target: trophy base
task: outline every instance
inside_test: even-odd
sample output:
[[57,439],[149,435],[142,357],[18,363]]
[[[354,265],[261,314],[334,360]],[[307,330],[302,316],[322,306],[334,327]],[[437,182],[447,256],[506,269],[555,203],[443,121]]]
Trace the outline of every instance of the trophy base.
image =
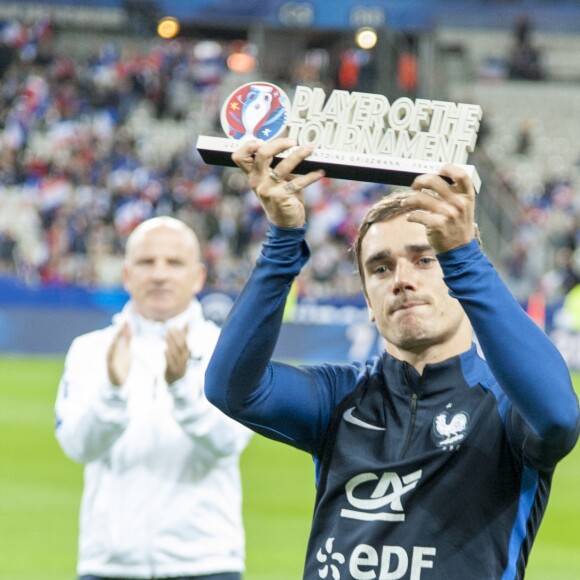
[[[348,180],[404,186],[410,186],[417,176],[428,173],[438,174],[440,169],[445,163],[415,159],[399,158],[380,155],[317,149],[305,160],[298,165],[292,173],[305,174],[313,170],[323,169],[328,177]],[[236,166],[231,157],[233,153],[240,145],[240,141],[232,139],[209,136],[198,136],[196,147],[204,162],[210,165]],[[476,193],[480,193],[481,181],[475,166],[456,164],[465,170],[472,181]],[[293,149],[289,149],[275,156],[273,166],[286,157]]]

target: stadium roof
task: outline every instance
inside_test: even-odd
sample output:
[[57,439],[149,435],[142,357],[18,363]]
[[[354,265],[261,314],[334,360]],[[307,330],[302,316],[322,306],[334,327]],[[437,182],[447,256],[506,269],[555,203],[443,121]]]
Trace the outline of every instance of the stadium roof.
[[372,26],[384,26],[404,30],[419,30],[429,28],[436,24],[460,27],[480,27],[505,28],[511,26],[515,19],[523,14],[530,15],[537,29],[565,32],[580,31],[580,0],[328,0],[0,0],[0,16],[28,17],[50,14],[66,21],[91,22],[95,25],[122,22],[129,8],[161,16],[172,15],[182,20],[184,24],[247,26],[257,22],[274,27],[294,27],[328,29],[347,29],[365,25]]

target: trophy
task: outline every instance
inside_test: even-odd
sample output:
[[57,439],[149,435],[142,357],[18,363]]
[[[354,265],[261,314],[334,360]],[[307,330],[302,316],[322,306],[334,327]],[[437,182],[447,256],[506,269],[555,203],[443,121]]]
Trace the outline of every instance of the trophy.
[[[381,94],[333,90],[328,97],[323,89],[297,85],[292,101],[280,87],[267,82],[251,82],[238,88],[226,99],[221,112],[221,125],[226,137],[198,136],[196,147],[205,163],[214,165],[235,166],[230,156],[243,141],[248,139],[268,141],[281,136],[293,138],[300,145],[312,144],[316,151],[296,167],[293,173],[302,174],[322,168],[327,177],[384,184],[410,186],[417,175],[438,172],[444,164],[450,162],[462,167],[470,177],[476,192],[480,190],[481,180],[474,166],[466,164],[469,154],[474,151],[482,114],[480,105],[403,97],[391,102]],[[277,155],[273,160],[272,167],[291,153],[291,148]]]

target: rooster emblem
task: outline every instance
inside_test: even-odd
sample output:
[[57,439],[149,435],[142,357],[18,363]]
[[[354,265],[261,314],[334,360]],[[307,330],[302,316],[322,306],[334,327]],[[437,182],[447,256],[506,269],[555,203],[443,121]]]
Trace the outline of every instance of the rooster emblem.
[[455,443],[462,440],[465,436],[468,428],[469,416],[466,412],[459,412],[455,414],[450,418],[448,412],[442,412],[435,417],[433,424],[433,432],[439,440],[438,445],[443,448],[450,446],[451,449]]

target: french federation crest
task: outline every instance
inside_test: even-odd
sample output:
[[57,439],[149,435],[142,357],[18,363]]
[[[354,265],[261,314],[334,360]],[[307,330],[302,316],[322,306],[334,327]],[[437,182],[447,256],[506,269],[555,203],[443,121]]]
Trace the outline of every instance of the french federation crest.
[[470,418],[468,412],[462,411],[451,414],[445,411],[435,416],[433,423],[432,431],[435,441],[440,448],[452,450],[457,449],[467,434],[469,427]]
[[288,97],[284,91],[275,85],[267,82],[252,82],[237,88],[226,100],[221,111],[221,126],[228,137],[238,140],[257,139],[268,141],[280,135],[285,130],[291,104]]

